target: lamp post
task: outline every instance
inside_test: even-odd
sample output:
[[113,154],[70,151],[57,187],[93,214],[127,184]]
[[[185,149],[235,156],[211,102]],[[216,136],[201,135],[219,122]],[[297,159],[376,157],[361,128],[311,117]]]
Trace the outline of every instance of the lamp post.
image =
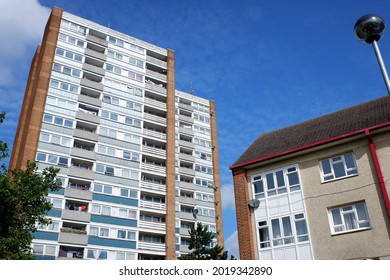
[[368,14],[361,17],[356,23],[354,27],[354,31],[357,39],[365,43],[373,45],[374,51],[378,61],[387,90],[387,91],[390,96],[390,83],[383,59],[381,55],[377,41],[380,39],[385,29],[385,23],[382,17],[374,14]]

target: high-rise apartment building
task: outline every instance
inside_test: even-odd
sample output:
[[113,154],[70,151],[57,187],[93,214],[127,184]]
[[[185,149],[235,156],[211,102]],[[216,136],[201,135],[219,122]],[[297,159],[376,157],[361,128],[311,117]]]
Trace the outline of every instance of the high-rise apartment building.
[[233,173],[236,205],[240,259],[284,260],[289,259],[297,260],[308,259],[390,259],[390,184],[390,98],[387,96],[275,131],[260,135],[237,160],[231,167]]
[[32,247],[37,258],[44,259],[74,258],[79,259],[172,259],[189,252],[189,227],[199,221],[215,233],[213,244],[223,245],[222,216],[215,106],[214,102],[175,89],[175,58],[174,51],[156,46],[68,13],[58,8],[53,8],[46,27],[42,43],[37,49],[31,67],[10,163],[10,168],[24,168],[28,160],[38,160],[39,170],[52,165],[61,168],[58,176],[64,187],[56,193],[50,193],[48,198],[53,204],[53,209],[47,214],[53,221],[49,226],[39,226],[39,230],[35,232]]

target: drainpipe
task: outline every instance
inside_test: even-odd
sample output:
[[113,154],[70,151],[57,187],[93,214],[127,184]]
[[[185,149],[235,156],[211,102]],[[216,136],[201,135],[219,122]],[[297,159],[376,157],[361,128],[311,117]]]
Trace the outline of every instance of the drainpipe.
[[374,143],[369,129],[368,129],[364,131],[366,132],[365,133],[369,142],[369,145],[371,153],[374,163],[375,169],[379,182],[383,197],[387,211],[388,216],[390,219],[390,204],[389,197],[387,191],[386,186],[381,169],[381,168],[377,154],[375,145]]

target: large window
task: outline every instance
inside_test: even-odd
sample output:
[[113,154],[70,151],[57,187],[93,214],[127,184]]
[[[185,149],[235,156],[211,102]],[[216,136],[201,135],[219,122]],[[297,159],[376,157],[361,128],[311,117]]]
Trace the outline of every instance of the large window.
[[258,199],[268,196],[268,197],[282,194],[295,191],[300,190],[300,181],[297,166],[289,166],[282,169],[275,170],[254,175],[252,178],[252,184],[254,189],[255,197]]
[[346,177],[352,176],[357,174],[358,172],[355,160],[353,153],[345,154],[326,159],[322,160],[320,163],[322,175],[322,181],[328,181]]
[[259,236],[260,248],[265,248],[286,245],[304,242],[309,240],[308,229],[307,230],[306,220],[303,213],[290,216],[281,217],[269,220],[263,221],[258,222],[258,228]]
[[329,209],[329,215],[332,233],[340,233],[353,231],[367,229],[371,227],[365,202],[361,202],[359,203],[353,204],[340,207],[334,208]]

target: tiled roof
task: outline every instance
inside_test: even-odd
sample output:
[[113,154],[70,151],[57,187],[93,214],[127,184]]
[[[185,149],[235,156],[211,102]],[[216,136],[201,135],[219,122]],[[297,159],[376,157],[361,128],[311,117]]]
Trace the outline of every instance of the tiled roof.
[[242,166],[293,151],[302,149],[311,145],[319,144],[325,142],[330,139],[341,137],[344,135],[349,134],[390,122],[390,96],[386,96],[374,100],[351,107],[282,129],[260,135],[255,141],[238,159],[231,167],[231,169]]

